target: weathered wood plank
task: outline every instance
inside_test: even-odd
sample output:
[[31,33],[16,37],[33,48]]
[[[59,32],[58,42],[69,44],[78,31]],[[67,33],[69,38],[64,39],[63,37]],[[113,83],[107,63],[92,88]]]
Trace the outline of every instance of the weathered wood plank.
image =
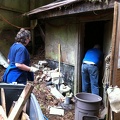
[[8,120],[18,120],[19,117],[21,112],[22,112],[22,110],[30,95],[34,87],[32,85],[28,84],[27,84],[21,94],[17,102],[11,112],[8,118]]
[[34,12],[30,14],[29,15],[30,19],[43,19],[47,18],[58,17],[68,15],[73,15],[88,12],[92,12],[94,14],[93,12],[97,11],[104,10],[114,9],[114,2],[115,1],[111,0],[110,1],[108,5],[104,3],[99,3],[95,4],[90,2],[86,2],[80,1],[76,3],[76,2],[71,4],[67,4],[60,7],[56,7],[48,10],[36,11],[34,14]]
[[74,2],[83,1],[81,0],[64,0],[66,1],[54,2],[44,6],[42,6],[31,11],[25,14],[29,15],[41,12],[48,10],[54,9],[55,8],[60,7],[64,5],[70,4]]
[[30,120],[29,116],[24,112],[22,112],[21,120]]
[[5,112],[2,106],[0,104],[0,120],[7,120],[7,117]]
[[5,88],[1,88],[1,103],[3,108],[6,114],[6,102],[4,89]]
[[15,105],[16,101],[13,101],[13,102],[10,108],[8,115],[9,116],[11,112]]

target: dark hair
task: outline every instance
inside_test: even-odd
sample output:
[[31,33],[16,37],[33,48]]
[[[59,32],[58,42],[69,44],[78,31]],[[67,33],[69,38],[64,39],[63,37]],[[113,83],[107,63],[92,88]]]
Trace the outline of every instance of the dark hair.
[[23,28],[21,28],[19,32],[17,34],[15,38],[16,43],[17,42],[20,42],[24,44],[25,44],[26,39],[31,37],[30,32],[31,31],[26,30]]
[[95,48],[100,49],[100,45],[99,44],[95,44],[94,47]]

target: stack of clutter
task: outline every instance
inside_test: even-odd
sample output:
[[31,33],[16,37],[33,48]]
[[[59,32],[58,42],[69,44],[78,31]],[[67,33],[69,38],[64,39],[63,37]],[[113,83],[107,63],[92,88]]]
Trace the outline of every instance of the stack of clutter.
[[37,66],[40,70],[38,74],[35,79],[39,84],[40,82],[45,81],[46,83],[46,84],[50,90],[50,91],[54,97],[56,97],[58,99],[62,100],[62,105],[61,103],[62,108],[66,109],[66,107],[68,108],[70,106],[71,100],[73,96],[73,93],[71,91],[71,87],[69,86],[65,83],[64,82],[64,77],[62,73],[58,71],[60,70],[57,68],[53,70],[52,70],[48,67],[46,66],[48,65],[47,61],[43,60],[45,61],[39,61],[37,65],[36,63],[36,68]]

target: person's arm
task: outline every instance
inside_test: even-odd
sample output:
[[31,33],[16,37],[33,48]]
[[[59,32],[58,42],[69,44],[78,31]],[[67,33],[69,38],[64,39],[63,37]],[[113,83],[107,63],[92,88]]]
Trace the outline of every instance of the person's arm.
[[32,66],[30,67],[24,64],[16,63],[15,62],[16,67],[17,67],[22,70],[31,72],[35,72],[39,71],[39,69]]
[[17,67],[22,70],[26,71],[30,71],[30,67],[24,64],[16,63],[15,62],[16,67]]

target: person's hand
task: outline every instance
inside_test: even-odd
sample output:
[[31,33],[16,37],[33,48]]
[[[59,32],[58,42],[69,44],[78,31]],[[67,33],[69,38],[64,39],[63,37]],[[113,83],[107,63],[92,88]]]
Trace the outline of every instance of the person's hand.
[[30,68],[30,72],[35,72],[39,71],[39,69],[35,67],[31,66]]

